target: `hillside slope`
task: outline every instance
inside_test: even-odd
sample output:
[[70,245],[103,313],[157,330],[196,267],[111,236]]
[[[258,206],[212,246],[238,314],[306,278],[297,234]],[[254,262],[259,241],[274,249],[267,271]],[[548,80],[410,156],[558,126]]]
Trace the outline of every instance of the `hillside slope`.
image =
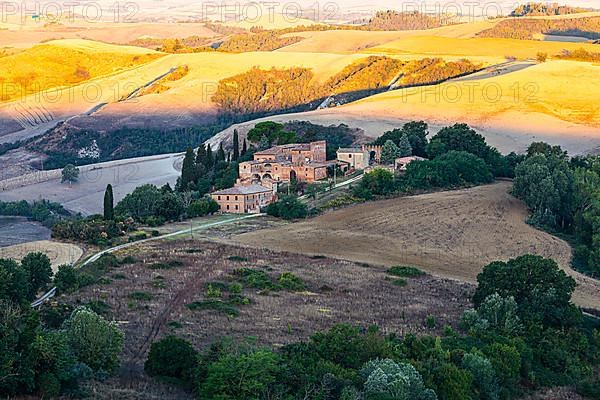
[[388,266],[403,264],[416,265],[435,275],[474,283],[477,275],[486,264],[495,260],[504,260],[528,253],[537,254],[555,259],[579,284],[574,297],[576,302],[585,307],[600,308],[600,284],[596,281],[569,269],[571,251],[567,243],[544,232],[539,231],[526,224],[527,210],[522,203],[508,194],[511,184],[506,181],[495,184],[468,189],[420,195],[367,203],[331,212],[303,222],[234,236],[234,241],[248,245],[295,253],[323,255]]

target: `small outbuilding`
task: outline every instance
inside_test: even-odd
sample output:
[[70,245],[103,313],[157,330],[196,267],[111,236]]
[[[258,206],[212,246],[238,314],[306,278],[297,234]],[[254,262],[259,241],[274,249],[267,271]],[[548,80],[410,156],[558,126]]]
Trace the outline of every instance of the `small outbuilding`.
[[419,161],[426,160],[425,158],[417,156],[409,156],[405,157],[401,157],[396,159],[394,164],[395,168],[395,171],[399,172],[403,172],[406,171],[406,167],[412,162],[415,161]]

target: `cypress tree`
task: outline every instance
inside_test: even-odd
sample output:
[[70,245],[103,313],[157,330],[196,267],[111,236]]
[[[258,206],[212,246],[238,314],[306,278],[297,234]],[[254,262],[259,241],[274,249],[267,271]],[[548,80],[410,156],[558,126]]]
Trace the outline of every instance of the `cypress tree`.
[[190,183],[195,182],[197,177],[196,171],[195,160],[195,156],[194,152],[192,148],[188,148],[183,161],[181,178],[180,183],[180,190],[183,191],[187,190]]
[[113,220],[114,218],[114,202],[112,186],[111,184],[108,184],[105,190],[104,197],[104,219],[107,220]]
[[206,160],[205,165],[207,169],[208,170],[209,170],[213,167],[214,163],[214,156],[210,144],[208,144],[206,148]]
[[225,150],[224,152],[222,141],[217,152],[216,158],[216,162],[225,161]]
[[207,153],[206,148],[204,144],[201,144],[198,148],[195,162],[197,166],[201,165],[205,167],[206,167],[207,157]]
[[247,151],[247,143],[245,138],[244,137],[243,146],[241,152],[241,156],[245,155]]
[[412,154],[412,147],[411,145],[407,134],[403,134],[400,139],[398,145],[400,157],[404,157],[413,155]]
[[233,137],[233,150],[232,159],[233,161],[237,161],[239,158],[240,153],[239,152],[239,138],[238,131],[236,130],[234,130]]

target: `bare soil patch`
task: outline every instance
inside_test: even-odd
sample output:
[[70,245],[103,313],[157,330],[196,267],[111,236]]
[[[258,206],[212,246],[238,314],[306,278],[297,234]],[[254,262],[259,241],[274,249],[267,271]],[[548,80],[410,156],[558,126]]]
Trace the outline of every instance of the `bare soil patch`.
[[571,249],[567,243],[547,233],[535,229],[526,223],[528,213],[524,204],[509,194],[511,182],[500,182],[495,184],[467,189],[411,196],[367,203],[335,211],[306,221],[277,228],[258,231],[235,236],[234,241],[249,245],[306,254],[320,254],[355,261],[384,265],[407,264],[416,265],[437,276],[475,283],[477,275],[485,265],[494,260],[505,260],[529,253],[552,258],[579,283],[574,298],[579,305],[591,308],[600,308],[600,283],[570,269]]
[[[175,334],[191,341],[199,349],[224,336],[236,338],[255,337],[260,344],[277,346],[305,339],[316,331],[326,329],[337,323],[348,323],[363,326],[378,324],[384,332],[409,333],[439,333],[445,325],[454,325],[467,307],[474,286],[428,275],[408,279],[406,286],[397,286],[384,268],[340,260],[271,251],[198,240],[179,240],[144,244],[126,251],[138,261],[114,269],[106,276],[105,283],[88,287],[63,299],[72,304],[86,304],[99,299],[109,305],[108,317],[117,321],[126,334],[125,348],[122,354],[124,376],[140,375],[151,343],[168,334]],[[293,292],[284,290],[262,293],[246,286],[239,295],[249,299],[249,304],[235,306],[240,313],[236,318],[214,310],[191,310],[186,306],[193,302],[208,300],[206,289],[209,283],[230,282],[236,268],[249,268],[265,272],[275,280],[282,272],[291,272],[302,279],[306,286],[306,292]],[[426,327],[425,320],[429,314],[435,316],[436,326],[432,329]],[[161,269],[160,265],[172,265]]]
[[72,264],[79,260],[83,254],[83,250],[79,247],[70,243],[63,243],[45,240],[23,243],[7,247],[0,248],[0,258],[11,258],[18,261],[25,257],[28,253],[35,252],[40,252],[46,254],[51,261],[53,272],[56,273],[59,265],[66,264]]

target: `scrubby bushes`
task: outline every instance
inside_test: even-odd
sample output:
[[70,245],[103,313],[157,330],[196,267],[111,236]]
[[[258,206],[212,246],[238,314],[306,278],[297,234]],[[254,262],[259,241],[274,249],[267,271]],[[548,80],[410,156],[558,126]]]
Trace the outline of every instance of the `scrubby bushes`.
[[567,18],[553,19],[512,18],[501,21],[489,29],[480,32],[477,36],[482,37],[491,37],[521,39],[533,39],[535,34],[545,34],[575,36],[579,36],[594,40],[600,38],[600,17]]
[[26,217],[38,222],[47,227],[51,227],[57,223],[67,218],[71,215],[61,204],[52,202],[45,200],[36,201],[29,203],[24,200],[13,202],[4,202],[0,201],[0,215],[7,216],[19,216]]
[[219,208],[218,204],[211,198],[205,198],[193,201],[189,206],[187,212],[188,216],[192,218],[197,217],[203,216],[217,212]]
[[[336,325],[327,331],[317,332],[305,341],[286,345],[275,351],[246,341],[235,343],[230,340],[219,341],[203,351],[197,358],[193,351],[188,351],[186,366],[197,364],[196,374],[188,382],[198,392],[198,398],[243,399],[270,398],[303,398],[310,392],[311,398],[355,400],[393,399],[412,400],[419,399],[462,400],[466,399],[505,400],[520,398],[526,390],[547,386],[576,384],[581,392],[594,393],[593,369],[600,361],[598,322],[590,318],[583,323],[581,313],[570,302],[571,287],[554,262],[534,256],[525,256],[500,264],[496,262],[486,266],[478,278],[480,288],[476,291],[474,309],[466,313],[464,334],[447,328],[443,337],[406,335],[402,337],[391,335],[385,336],[375,327],[364,329],[348,325]],[[578,313],[580,318],[567,318],[559,324],[555,317],[565,314],[560,310]],[[547,306],[540,306],[539,300],[550,297],[556,299]],[[179,379],[184,376],[182,368],[172,375]],[[162,358],[152,352],[153,363]],[[532,275],[523,275],[524,270],[532,271]],[[178,360],[173,364],[180,365],[184,361]]]
[[75,310],[71,316],[64,324],[64,329],[68,342],[77,358],[94,370],[100,370],[108,372],[113,372],[119,364],[118,356],[122,350],[124,339],[124,335],[116,326],[115,322],[109,322],[92,311],[85,308],[80,308]]
[[118,220],[106,220],[101,216],[93,216],[85,218],[76,218],[63,221],[56,224],[52,227],[52,238],[78,241],[98,245],[108,245],[112,243],[112,240],[123,236],[128,232],[135,231],[135,224],[133,219],[121,218]]
[[226,40],[218,47],[217,51],[231,52],[235,53],[257,51],[272,51],[298,42],[305,39],[299,36],[282,36],[278,31],[262,31],[264,32],[250,33],[243,33],[231,36],[230,38]]
[[64,395],[70,397],[82,397],[87,394],[79,387],[80,381],[96,377],[105,379],[118,365],[118,355],[122,349],[123,335],[115,326],[93,312],[84,308],[75,309],[59,331],[55,325],[48,325],[45,317],[41,320],[39,314],[35,312],[27,305],[18,306],[10,301],[0,300],[0,356],[3,360],[0,364],[0,396],[4,398],[27,395],[33,395],[37,398],[49,398]]
[[18,304],[24,304],[36,298],[38,292],[45,289],[51,280],[53,275],[49,258],[44,253],[29,253],[19,263],[11,259],[0,259],[0,300],[9,301]]

